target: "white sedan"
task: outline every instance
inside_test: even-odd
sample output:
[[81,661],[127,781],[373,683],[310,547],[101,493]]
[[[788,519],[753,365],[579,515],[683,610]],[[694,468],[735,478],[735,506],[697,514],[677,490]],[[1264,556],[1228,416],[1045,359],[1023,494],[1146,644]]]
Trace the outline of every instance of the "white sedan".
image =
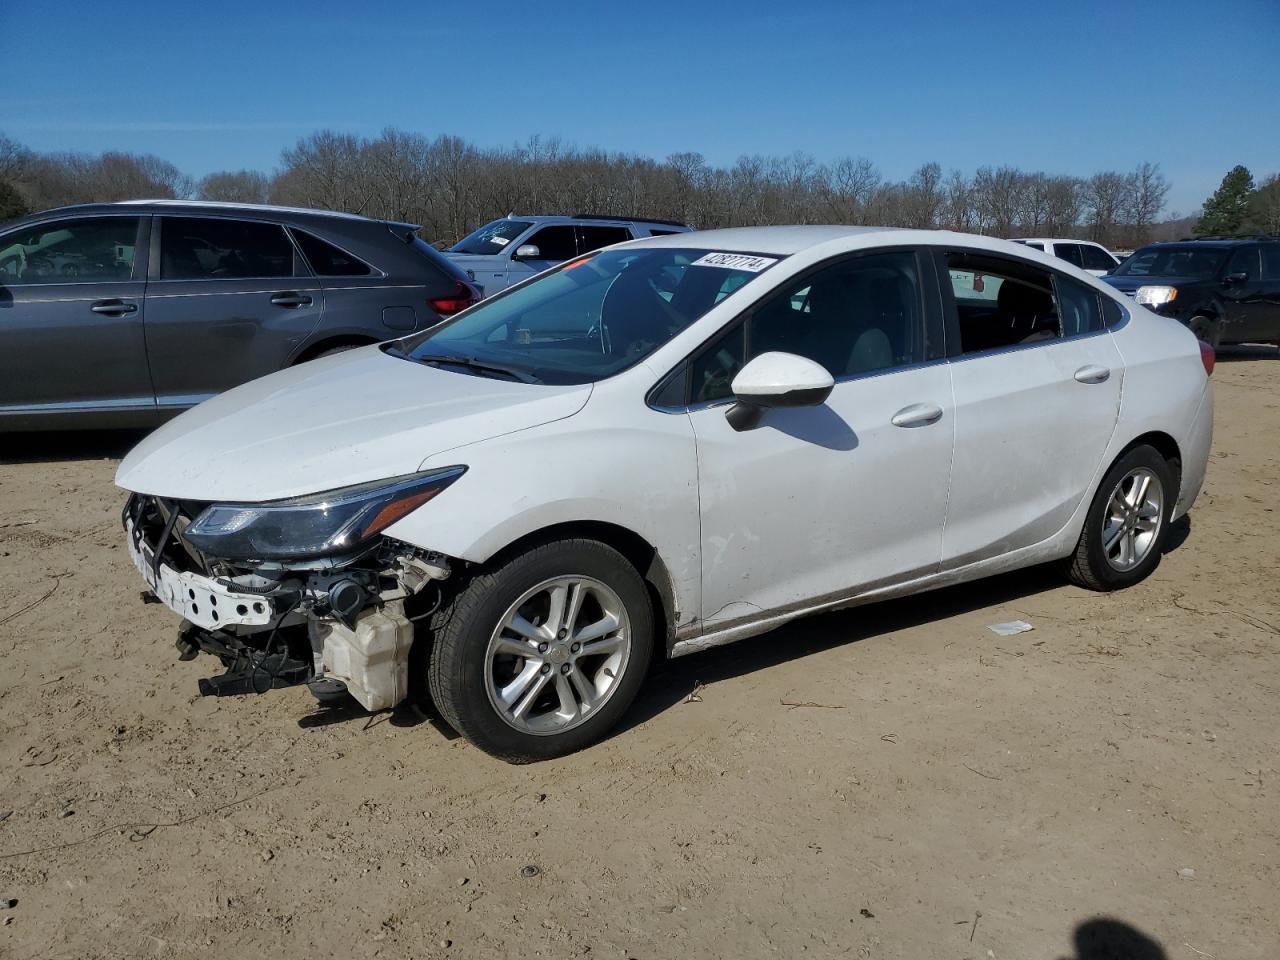
[[1139,583],[1158,565],[1170,525],[1191,507],[1203,480],[1212,431],[1211,350],[1178,323],[1150,312],[1066,262],[1006,241],[941,232],[810,226],[737,229],[647,238],[583,256],[507,290],[427,332],[291,368],[210,399],[150,435],[121,464],[116,482],[131,493],[124,515],[131,555],[157,598],[182,615],[180,655],[216,654],[227,671],[200,683],[204,693],[239,693],[306,681],[321,700],[353,698],[372,711],[428,691],[442,716],[481,749],[514,762],[557,756],[600,739],[632,703],[650,662],[760,634],[801,616],[1055,561],[1080,586],[1103,591]]

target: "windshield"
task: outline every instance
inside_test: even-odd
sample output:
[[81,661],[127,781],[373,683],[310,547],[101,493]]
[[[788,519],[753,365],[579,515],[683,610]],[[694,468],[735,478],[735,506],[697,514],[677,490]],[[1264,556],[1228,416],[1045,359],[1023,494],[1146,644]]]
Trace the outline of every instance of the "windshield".
[[389,347],[392,354],[434,365],[454,362],[480,375],[498,375],[553,384],[580,384],[604,379],[632,366],[691,324],[726,297],[777,262],[777,258],[666,248],[628,248],[603,252],[573,261],[527,284],[483,302],[452,321]]
[[450,248],[448,252],[482,255],[492,255],[500,253],[509,244],[531,226],[531,222],[508,219],[501,219],[490,223],[480,228]]
[[1201,247],[1162,247],[1141,248],[1112,271],[1112,276],[1209,278],[1215,276],[1223,259],[1224,250]]

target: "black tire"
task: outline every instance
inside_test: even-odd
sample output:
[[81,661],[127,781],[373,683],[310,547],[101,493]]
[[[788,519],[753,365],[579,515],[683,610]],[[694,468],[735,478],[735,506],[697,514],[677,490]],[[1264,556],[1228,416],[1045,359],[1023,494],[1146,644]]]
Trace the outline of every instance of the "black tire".
[[1220,323],[1212,318],[1202,315],[1197,315],[1187,322],[1187,326],[1200,340],[1208,344],[1216,350],[1219,348],[1222,334]]
[[317,353],[307,359],[318,359],[343,353],[356,349],[364,344],[349,343],[341,345],[330,347]]
[[[616,550],[595,540],[574,539],[546,543],[516,554],[472,578],[432,619],[432,646],[428,671],[429,692],[436,708],[451,726],[481,750],[508,762],[523,763],[563,756],[597,742],[617,723],[637,694],[647,670],[654,644],[654,621],[648,589],[637,570]],[[527,592],[550,579],[573,576],[590,578],[606,585],[621,600],[630,624],[631,648],[624,666],[605,702],[577,725],[560,732],[538,734],[521,731],[505,721],[489,698],[486,656],[491,636],[510,607]]]
[[[1067,578],[1076,585],[1095,591],[1110,591],[1132,586],[1149,576],[1158,566],[1168,537],[1170,516],[1178,493],[1178,477],[1161,453],[1148,445],[1140,445],[1128,451],[1114,463],[1101,482],[1090,507],[1076,547],[1067,564]],[[1106,555],[1103,534],[1111,509],[1112,498],[1119,484],[1134,471],[1145,468],[1161,485],[1161,510],[1154,538],[1139,562],[1128,569],[1119,569]]]

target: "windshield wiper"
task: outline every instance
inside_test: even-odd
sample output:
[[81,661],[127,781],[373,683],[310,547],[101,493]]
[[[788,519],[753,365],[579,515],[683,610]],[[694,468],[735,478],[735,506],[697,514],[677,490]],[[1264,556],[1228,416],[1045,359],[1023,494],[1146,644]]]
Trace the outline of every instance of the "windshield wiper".
[[473,357],[465,357],[442,355],[409,355],[416,361],[427,364],[447,364],[464,367],[482,373],[490,374],[495,373],[508,376],[520,382],[531,384],[537,384],[542,382],[539,378],[523,370],[502,366],[485,361],[481,361]]

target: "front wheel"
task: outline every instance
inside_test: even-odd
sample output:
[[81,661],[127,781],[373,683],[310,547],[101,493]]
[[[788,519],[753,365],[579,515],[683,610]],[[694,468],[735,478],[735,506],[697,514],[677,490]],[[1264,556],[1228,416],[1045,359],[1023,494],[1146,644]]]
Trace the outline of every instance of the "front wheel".
[[1073,583],[1092,590],[1109,591],[1134,585],[1149,576],[1159,564],[1177,491],[1175,473],[1161,454],[1151,446],[1142,445],[1131,450],[1118,460],[1105,475],[1091,505],[1076,548],[1068,563],[1068,577]]
[[526,762],[564,755],[592,744],[612,728],[636,696],[653,650],[653,614],[647,589],[637,570],[617,551],[595,540],[565,540],[534,547],[473,578],[433,620],[433,640],[428,677],[433,702],[446,720],[478,748],[510,762]]
[[1200,340],[1208,344],[1216,350],[1220,347],[1221,335],[1221,324],[1208,316],[1199,315],[1194,317],[1188,322],[1187,326],[1196,336]]

